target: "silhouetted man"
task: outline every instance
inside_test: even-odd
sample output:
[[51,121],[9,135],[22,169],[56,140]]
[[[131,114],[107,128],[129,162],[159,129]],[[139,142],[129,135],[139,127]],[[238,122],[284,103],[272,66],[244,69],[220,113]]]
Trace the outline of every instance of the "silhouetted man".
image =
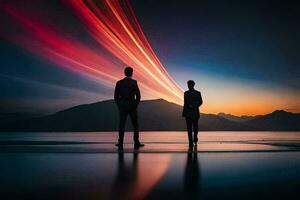
[[[199,108],[202,104],[203,103],[202,99],[201,94],[200,92],[194,89],[195,82],[193,80],[189,80],[187,83],[189,90],[184,92],[184,104],[182,116],[185,117],[186,121],[187,129],[188,133],[189,147],[192,148],[193,146],[193,141],[195,145],[197,145],[198,139],[198,123],[200,115],[199,112]],[[193,130],[194,132],[194,138],[192,135]]]
[[133,69],[130,67],[126,67],[124,71],[126,77],[116,83],[115,91],[114,95],[114,99],[118,107],[119,111],[119,138],[118,143],[115,145],[121,147],[123,146],[124,135],[126,120],[128,115],[130,116],[134,131],[134,142],[135,148],[137,148],[145,145],[139,142],[139,132],[138,123],[137,108],[141,98],[140,92],[137,83],[137,81],[131,78],[133,74]]

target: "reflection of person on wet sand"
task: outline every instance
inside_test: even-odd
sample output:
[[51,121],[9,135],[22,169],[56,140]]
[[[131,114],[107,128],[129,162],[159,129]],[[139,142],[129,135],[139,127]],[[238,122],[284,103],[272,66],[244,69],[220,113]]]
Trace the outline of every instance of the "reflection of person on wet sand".
[[116,178],[112,187],[112,199],[131,199],[132,196],[137,185],[138,169],[138,153],[134,153],[132,162],[130,166],[126,166],[124,158],[124,154],[123,152],[119,152],[118,157],[118,166],[117,171]]
[[201,174],[200,167],[198,161],[197,153],[197,149],[195,147],[195,149],[192,153],[190,150],[187,154],[187,159],[184,177],[184,197],[187,199],[195,199],[199,198],[200,194],[200,182]]

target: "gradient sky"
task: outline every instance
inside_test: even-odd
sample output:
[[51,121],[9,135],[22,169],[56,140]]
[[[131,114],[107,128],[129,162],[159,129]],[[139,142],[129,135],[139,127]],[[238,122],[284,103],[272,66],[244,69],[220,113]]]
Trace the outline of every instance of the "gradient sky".
[[[181,88],[186,88],[186,80],[193,79],[196,83],[196,88],[202,92],[204,104],[201,112],[210,113],[224,112],[239,115],[265,114],[277,109],[282,109],[293,112],[300,112],[300,72],[299,68],[300,60],[299,54],[300,48],[299,4],[294,1],[211,1],[132,0],[132,5],[138,20],[154,51],[169,73]],[[93,79],[59,67],[54,63],[22,48],[1,36],[9,34],[18,36],[23,34],[8,14],[1,13],[0,18],[6,29],[0,29],[0,36],[1,65],[0,74],[0,112],[26,112],[49,113],[75,105],[103,100],[112,98],[113,88]],[[34,5],[46,16],[51,16],[48,22],[65,30],[70,38],[80,39],[91,46],[95,42],[88,35],[85,28],[61,0],[53,1],[40,1],[39,5]],[[144,94],[142,99],[149,99],[152,95]]]

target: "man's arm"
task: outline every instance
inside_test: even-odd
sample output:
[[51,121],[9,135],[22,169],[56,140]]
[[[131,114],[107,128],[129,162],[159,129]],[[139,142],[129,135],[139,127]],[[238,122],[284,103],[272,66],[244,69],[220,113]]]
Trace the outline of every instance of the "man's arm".
[[184,92],[184,107],[187,106],[187,94],[188,93]]
[[119,106],[120,95],[119,94],[119,85],[117,81],[115,88],[114,95],[114,99],[117,105]]
[[199,102],[198,107],[199,107],[203,104],[202,95],[201,97],[201,92],[199,92]]
[[137,82],[135,82],[135,94],[136,100],[135,98],[136,104],[137,107],[140,101],[141,97],[141,96],[139,88]]

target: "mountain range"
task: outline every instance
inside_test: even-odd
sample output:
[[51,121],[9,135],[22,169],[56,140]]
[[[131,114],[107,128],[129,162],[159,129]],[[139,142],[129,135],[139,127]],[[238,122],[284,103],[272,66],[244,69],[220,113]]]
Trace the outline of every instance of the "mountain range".
[[[25,118],[24,114],[19,118],[15,116],[5,120],[5,114],[1,115],[0,131],[116,131],[118,127],[118,111],[113,99],[90,104],[86,104],[73,107],[49,115]],[[209,131],[300,131],[300,114],[292,113],[281,110],[277,110],[269,114],[254,116],[242,116],[240,117],[228,114],[221,113],[217,115],[213,114],[206,114],[202,113],[199,122],[199,129]],[[181,118],[182,106],[160,99],[150,100],[141,101],[139,108],[139,122],[140,130],[145,131],[182,131],[186,129],[184,118]],[[128,118],[127,123],[128,130],[131,130],[130,119]]]

